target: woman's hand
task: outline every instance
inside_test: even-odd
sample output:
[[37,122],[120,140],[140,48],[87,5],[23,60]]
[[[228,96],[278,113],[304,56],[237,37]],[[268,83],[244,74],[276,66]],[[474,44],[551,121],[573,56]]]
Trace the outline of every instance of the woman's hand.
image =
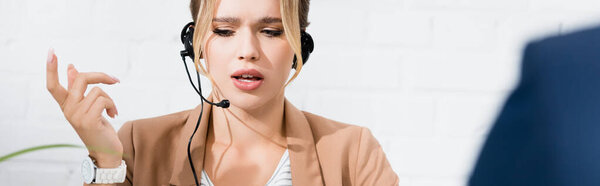
[[108,84],[116,84],[119,80],[104,73],[98,72],[79,73],[72,64],[69,64],[67,72],[68,78],[68,89],[66,89],[59,83],[57,69],[57,58],[52,49],[48,51],[47,65],[47,88],[59,105],[65,117],[73,127],[88,149],[90,156],[96,159],[99,167],[119,167],[122,157],[123,147],[115,130],[107,120],[102,116],[102,112],[106,109],[106,114],[113,118],[118,114],[118,112],[112,99],[99,87],[93,87],[89,93],[84,97],[88,84],[95,84],[99,83]]

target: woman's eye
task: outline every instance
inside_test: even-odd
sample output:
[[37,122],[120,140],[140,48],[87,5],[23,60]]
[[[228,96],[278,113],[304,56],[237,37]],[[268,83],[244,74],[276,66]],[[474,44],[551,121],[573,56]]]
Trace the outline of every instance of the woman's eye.
[[230,30],[216,29],[214,29],[213,32],[214,33],[220,36],[224,37],[228,37],[233,35],[234,31]]
[[269,37],[277,37],[279,36],[284,32],[280,30],[270,30],[264,29],[266,30],[262,30],[261,32],[266,34],[268,38]]

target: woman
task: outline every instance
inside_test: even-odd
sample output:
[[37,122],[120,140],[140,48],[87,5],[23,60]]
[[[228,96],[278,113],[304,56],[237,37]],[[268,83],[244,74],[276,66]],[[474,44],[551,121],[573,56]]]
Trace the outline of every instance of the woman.
[[[117,133],[102,115],[104,109],[110,117],[116,116],[118,112],[111,98],[98,87],[94,87],[87,95],[83,95],[88,84],[102,83],[107,84],[118,83],[118,79],[99,72],[80,73],[70,64],[68,70],[68,89],[64,89],[58,82],[57,67],[57,57],[50,50],[47,67],[47,87],[60,106],[65,116],[87,147],[96,167],[117,170],[126,166],[126,179],[122,185],[224,185],[398,185],[398,178],[391,168],[379,144],[366,128],[340,123],[297,109],[284,98],[284,89],[301,71],[304,62],[301,54],[300,33],[307,27],[308,0],[192,0],[190,6],[194,20],[193,48],[196,68],[212,81],[213,90],[208,101],[218,102],[227,99],[231,104],[227,109],[204,103],[194,109],[157,117],[126,122]],[[294,74],[290,77],[292,66],[296,68]],[[96,183],[103,179],[96,174]],[[199,62],[204,58],[206,68]]]

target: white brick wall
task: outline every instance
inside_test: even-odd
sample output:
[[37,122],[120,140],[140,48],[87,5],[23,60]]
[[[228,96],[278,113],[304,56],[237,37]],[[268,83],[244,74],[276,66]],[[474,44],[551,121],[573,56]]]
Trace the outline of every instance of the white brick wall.
[[[531,39],[568,32],[600,22],[600,0],[386,0],[370,1],[348,0],[313,0],[309,17],[311,25],[308,29],[315,39],[315,51],[301,75],[287,90],[287,96],[299,108],[337,120],[369,127],[382,145],[394,169],[399,175],[403,186],[445,186],[464,185],[483,139],[499,108],[518,77],[518,64],[524,43]],[[190,20],[187,0],[172,1],[154,0],[147,1],[89,0],[0,0],[0,143],[0,156],[30,146],[54,143],[82,143],[63,117],[58,107],[45,88],[45,61],[47,48],[54,47],[59,57],[61,82],[66,85],[65,71],[67,64],[73,63],[82,71],[102,71],[119,77],[122,83],[112,86],[101,86],[114,98],[121,115],[112,121],[117,129],[126,120],[156,116],[191,108],[198,104],[198,98],[190,87],[179,57],[179,32],[182,26]],[[28,154],[0,164],[0,185],[81,185],[79,163],[87,151],[81,149],[55,149]],[[211,91],[204,80],[205,93]]]

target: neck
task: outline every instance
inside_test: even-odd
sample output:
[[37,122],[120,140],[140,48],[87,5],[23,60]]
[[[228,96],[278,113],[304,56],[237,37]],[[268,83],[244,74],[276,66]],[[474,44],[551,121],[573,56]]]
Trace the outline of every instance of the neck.
[[[283,93],[257,108],[251,110],[239,108],[233,104],[228,108],[224,109],[219,107],[213,107],[211,114],[212,114],[211,130],[209,128],[209,138],[214,139],[216,144],[231,144],[240,147],[252,147],[258,145],[277,145],[286,148],[284,121],[284,98]],[[219,94],[215,94],[216,102],[224,99]]]

